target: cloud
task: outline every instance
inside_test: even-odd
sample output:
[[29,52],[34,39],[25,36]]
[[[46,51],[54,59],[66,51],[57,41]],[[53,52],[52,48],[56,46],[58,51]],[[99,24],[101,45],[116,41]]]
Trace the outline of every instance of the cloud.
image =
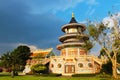
[[112,6],[112,8],[113,12],[117,12],[120,11],[120,2],[117,3]]
[[104,25],[110,28],[111,28],[115,25],[114,24],[113,20],[109,17],[105,17],[102,22]]
[[55,13],[59,11],[63,11],[67,10],[71,8],[71,9],[75,7],[80,4],[85,3],[91,6],[100,4],[95,0],[86,0],[88,1],[84,0],[50,0],[52,1],[44,0],[25,0],[28,5],[30,5],[31,9],[32,9],[31,13],[35,13],[36,14],[40,13],[41,14],[51,12],[51,13]]
[[17,46],[24,45],[29,47],[31,51],[38,50],[38,47],[34,45],[24,44],[26,43],[18,43]]
[[58,11],[64,11],[70,8],[72,8],[76,6],[78,4],[84,1],[85,0],[50,0],[52,1],[44,0],[33,0],[35,1],[31,0],[27,1],[29,0],[25,1],[30,5],[32,9],[32,13],[42,13],[51,12],[56,13]]
[[90,5],[98,5],[99,3],[95,0],[87,0],[87,4]]
[[85,15],[88,16],[92,16],[94,14],[95,10],[95,7],[94,9],[91,5],[86,12]]
[[113,14],[113,15],[109,17],[105,17],[102,22],[103,22],[103,24],[111,29],[111,27],[112,29],[115,25],[114,21],[115,19],[119,27],[120,23],[120,12],[119,12],[115,14]]
[[[39,14],[35,14],[31,13],[32,10],[30,5],[29,5],[24,1],[26,0],[10,0],[12,1],[6,0],[0,0],[0,54],[4,54],[2,53],[10,50],[14,50],[12,49],[15,48],[18,43],[23,43],[33,45],[35,45],[39,47],[44,48],[55,47],[58,42],[58,37],[59,37],[61,33],[60,28],[61,30],[61,25],[65,22],[55,16],[54,14],[50,13]],[[41,7],[40,7],[41,9],[43,8]]]
[[5,42],[7,43],[0,43],[0,54],[2,54],[8,51],[12,51],[13,49],[14,48],[15,48],[17,44],[15,43],[9,43]]

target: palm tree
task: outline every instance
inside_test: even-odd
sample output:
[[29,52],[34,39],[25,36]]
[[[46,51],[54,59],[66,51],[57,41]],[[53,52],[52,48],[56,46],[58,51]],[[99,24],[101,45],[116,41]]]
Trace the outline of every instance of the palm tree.
[[10,68],[11,66],[11,62],[12,62],[10,54],[10,52],[6,52],[8,53],[3,54],[0,59],[1,59],[2,66],[6,68]]

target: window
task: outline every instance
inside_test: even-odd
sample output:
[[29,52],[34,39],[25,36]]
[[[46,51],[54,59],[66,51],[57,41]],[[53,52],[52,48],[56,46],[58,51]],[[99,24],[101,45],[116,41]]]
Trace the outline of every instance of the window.
[[88,63],[88,67],[90,68],[94,68],[93,67],[92,63]]
[[68,50],[68,54],[69,56],[73,56],[78,54],[77,48],[69,48]]
[[66,54],[66,53],[65,49],[63,49],[62,48],[61,53],[64,57]]
[[51,65],[52,69],[54,66],[52,63]]
[[59,62],[58,67],[59,68],[61,68],[61,64]]
[[70,33],[74,33],[77,32],[77,29],[73,28],[71,28],[67,31]]
[[80,63],[77,65],[81,68],[84,66],[82,65],[84,64]]

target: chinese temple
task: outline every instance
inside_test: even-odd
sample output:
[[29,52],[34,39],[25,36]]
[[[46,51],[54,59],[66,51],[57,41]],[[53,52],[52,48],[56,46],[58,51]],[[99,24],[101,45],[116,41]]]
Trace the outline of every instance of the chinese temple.
[[83,24],[77,23],[77,22],[74,16],[74,13],[72,13],[72,17],[69,23],[62,26],[62,30],[65,34],[59,37],[59,42],[60,40],[61,44],[57,45],[57,49],[60,50],[60,55],[58,56],[54,56],[50,57],[50,62],[49,69],[51,73],[55,73],[60,74],[67,76],[75,74],[95,74],[100,72],[101,67],[102,63],[101,60],[96,57],[92,55],[89,55],[87,50],[83,47],[85,45],[85,41],[89,40],[89,36],[85,34],[84,33],[86,29],[86,26]]
[[41,64],[45,65],[50,62],[50,61],[49,57],[52,56],[54,56],[53,48],[50,48],[46,49],[40,49],[32,51],[31,52],[30,58],[32,59],[27,60],[27,61],[24,71],[23,71],[25,74],[30,72],[32,70],[30,69],[33,65],[37,64]]

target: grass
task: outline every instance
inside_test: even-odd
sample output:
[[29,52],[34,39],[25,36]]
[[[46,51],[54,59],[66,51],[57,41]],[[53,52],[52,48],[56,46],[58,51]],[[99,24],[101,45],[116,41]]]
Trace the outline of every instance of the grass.
[[[0,80],[113,80],[110,78],[106,78],[92,77],[55,77],[45,76],[47,77],[39,76],[29,75],[15,76],[13,79],[10,75],[10,73],[0,73]],[[119,80],[119,79],[118,78],[118,80]]]

